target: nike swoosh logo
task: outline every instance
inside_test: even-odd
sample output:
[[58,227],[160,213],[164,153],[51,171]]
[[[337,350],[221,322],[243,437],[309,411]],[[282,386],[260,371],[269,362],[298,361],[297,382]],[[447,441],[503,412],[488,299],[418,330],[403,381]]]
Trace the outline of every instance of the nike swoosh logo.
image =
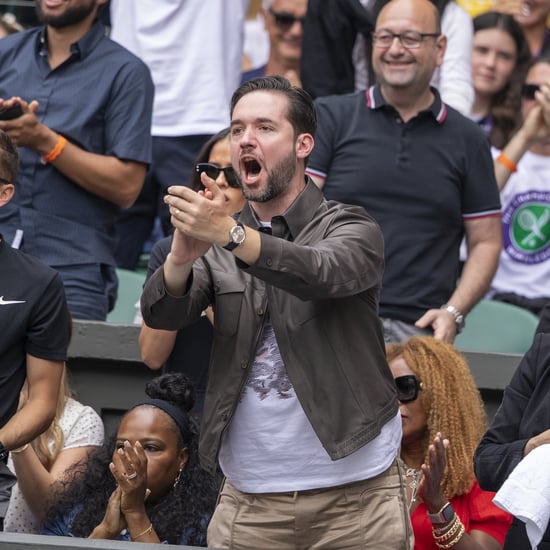
[[20,301],[4,300],[4,296],[0,296],[0,305],[6,305],[17,304],[26,303],[26,301]]

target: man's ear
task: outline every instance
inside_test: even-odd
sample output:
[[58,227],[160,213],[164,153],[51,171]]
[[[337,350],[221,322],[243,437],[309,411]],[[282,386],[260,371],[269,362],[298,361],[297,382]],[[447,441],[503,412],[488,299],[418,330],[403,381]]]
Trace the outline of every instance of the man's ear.
[[15,192],[15,188],[13,184],[0,184],[0,207],[8,203],[12,198]]
[[308,133],[304,133],[298,135],[296,142],[296,152],[297,158],[303,159],[308,157],[311,153],[313,149],[314,145],[314,139],[312,135]]

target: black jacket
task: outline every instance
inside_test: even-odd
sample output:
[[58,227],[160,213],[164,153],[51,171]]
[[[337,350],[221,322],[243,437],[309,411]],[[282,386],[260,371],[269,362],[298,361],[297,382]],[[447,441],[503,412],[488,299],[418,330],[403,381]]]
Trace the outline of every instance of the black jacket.
[[[488,491],[498,491],[513,470],[523,458],[524,447],[530,438],[550,429],[550,334],[538,334],[535,338],[533,345],[521,361],[510,383],[505,389],[502,403],[495,416],[491,425],[483,437],[474,455],[474,468],[480,487]],[[531,546],[528,540],[523,522],[515,519],[508,533],[504,550],[530,550]],[[538,546],[538,550],[550,550],[550,527],[548,527],[542,541]]]

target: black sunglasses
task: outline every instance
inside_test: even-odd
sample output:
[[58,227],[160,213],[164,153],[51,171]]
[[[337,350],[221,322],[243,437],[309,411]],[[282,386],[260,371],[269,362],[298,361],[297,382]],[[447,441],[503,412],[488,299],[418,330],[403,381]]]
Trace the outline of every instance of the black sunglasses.
[[526,99],[533,100],[535,97],[535,92],[539,91],[540,87],[540,85],[536,84],[525,84],[522,86],[521,93],[522,97]]
[[233,167],[232,166],[220,167],[219,165],[212,163],[197,163],[196,166],[196,171],[199,175],[204,172],[211,178],[215,180],[219,177],[220,172],[224,173],[226,180],[229,186],[236,189],[241,187],[239,179]]
[[407,403],[415,401],[418,397],[418,393],[422,388],[422,384],[415,375],[403,375],[394,379],[397,390],[397,398],[402,403]]
[[277,12],[270,8],[268,10],[270,14],[274,17],[275,23],[280,29],[285,31],[290,29],[294,24],[296,22],[300,22],[303,28],[305,20],[305,17],[297,17],[291,13],[285,12]]

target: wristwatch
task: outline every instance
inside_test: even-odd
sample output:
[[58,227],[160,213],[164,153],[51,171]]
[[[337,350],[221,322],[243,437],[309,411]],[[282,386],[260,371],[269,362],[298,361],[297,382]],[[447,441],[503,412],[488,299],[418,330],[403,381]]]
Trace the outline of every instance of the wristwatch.
[[459,333],[464,329],[465,325],[464,315],[456,308],[449,304],[443,304],[440,309],[448,310],[454,317],[457,328],[457,333]]
[[448,523],[454,518],[455,512],[453,507],[449,501],[436,513],[427,513],[429,519],[432,524],[443,524]]
[[223,246],[224,249],[231,251],[244,242],[246,238],[246,233],[243,224],[238,222],[230,229],[229,233],[230,241],[227,245]]
[[4,445],[0,442],[0,461],[1,461],[5,462],[8,456],[9,452],[9,451],[5,449]]

